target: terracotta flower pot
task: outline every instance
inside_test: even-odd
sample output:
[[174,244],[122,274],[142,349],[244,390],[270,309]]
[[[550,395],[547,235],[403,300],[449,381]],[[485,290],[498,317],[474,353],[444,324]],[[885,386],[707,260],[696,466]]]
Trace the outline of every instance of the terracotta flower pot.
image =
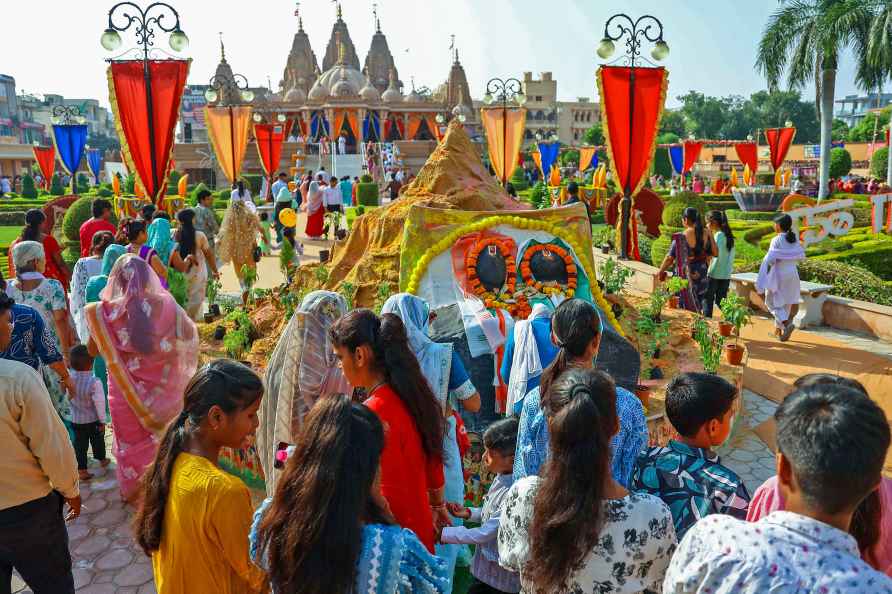
[[741,365],[745,351],[743,346],[736,344],[729,344],[724,347],[728,364],[736,366]]
[[638,385],[636,388],[635,393],[645,408],[649,408],[649,402],[652,391],[650,387],[643,385]]
[[729,322],[721,321],[719,323],[719,331],[721,336],[726,337],[730,337],[735,326]]
[[671,298],[670,296],[668,303],[670,308],[673,309],[678,309],[680,300],[678,296],[672,296]]

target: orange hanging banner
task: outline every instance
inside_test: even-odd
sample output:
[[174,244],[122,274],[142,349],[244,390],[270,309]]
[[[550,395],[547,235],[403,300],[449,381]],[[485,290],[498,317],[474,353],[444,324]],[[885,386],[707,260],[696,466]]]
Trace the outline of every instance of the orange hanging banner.
[[220,166],[230,183],[235,183],[240,174],[247,147],[251,122],[252,109],[249,105],[238,107],[205,107],[205,117],[209,138]]
[[519,109],[490,108],[481,110],[481,116],[486,134],[490,161],[497,175],[501,180],[506,181],[509,173],[508,169],[513,167],[517,160],[523,140],[523,134],[526,117],[526,109]]
[[409,117],[408,131],[406,136],[408,140],[414,140],[420,128],[421,124],[423,120],[421,116],[417,114],[411,114]]
[[580,159],[578,168],[580,172],[584,172],[588,169],[592,162],[597,150],[597,147],[583,147],[579,149]]
[[545,177],[542,169],[541,154],[538,152],[532,152],[531,155],[534,162],[541,173],[543,178]]

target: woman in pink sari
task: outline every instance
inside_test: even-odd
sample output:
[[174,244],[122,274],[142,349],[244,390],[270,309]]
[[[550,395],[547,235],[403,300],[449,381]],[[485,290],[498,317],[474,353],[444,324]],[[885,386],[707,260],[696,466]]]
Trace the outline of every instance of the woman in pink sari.
[[158,276],[145,261],[134,255],[124,255],[115,263],[99,302],[90,304],[84,309],[91,336],[88,346],[92,355],[102,354],[106,362],[108,373],[108,398],[115,438],[113,448],[117,463],[117,476],[123,500],[130,501],[137,495],[140,478],[155,456],[159,439],[169,422],[181,412],[184,388],[196,370],[198,353],[198,334],[194,324],[166,290],[162,288]]

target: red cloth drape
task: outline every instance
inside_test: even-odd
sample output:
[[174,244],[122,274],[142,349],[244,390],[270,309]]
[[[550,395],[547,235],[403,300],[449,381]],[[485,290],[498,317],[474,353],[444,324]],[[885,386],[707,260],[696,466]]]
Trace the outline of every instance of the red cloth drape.
[[44,183],[45,189],[49,187],[51,179],[54,173],[55,165],[55,151],[54,147],[51,146],[47,147],[33,147],[33,153],[44,179]]
[[755,174],[758,168],[757,148],[756,143],[740,143],[735,145],[736,152],[739,159],[744,165],[748,165],[751,172]]
[[255,142],[263,169],[267,176],[273,176],[279,165],[281,159],[282,145],[290,133],[292,121],[288,120],[283,124],[254,124],[254,130]]
[[[626,194],[633,195],[640,189],[653,157],[657,132],[664,105],[667,77],[665,68],[636,68],[612,66],[601,66],[597,76],[601,100],[602,120],[606,122],[605,131],[610,162],[616,179]],[[634,88],[630,81],[634,72]]]
[[[129,169],[134,172],[149,198],[158,205],[163,198],[167,180],[166,176],[174,139],[174,130],[178,117],[181,100],[188,73],[190,62],[183,60],[149,61],[147,65],[151,88],[152,127],[150,127],[146,80],[142,61],[130,60],[111,63],[108,69],[110,99],[115,116],[125,161]],[[154,170],[151,150],[150,135],[154,132]]]
[[683,142],[684,150],[684,158],[683,173],[688,173],[692,168],[698,159],[704,143],[703,142],[689,141]]
[[764,131],[767,142],[769,146],[772,166],[775,171],[781,167],[784,161],[795,136],[796,128],[791,127],[787,128],[777,128],[767,129]]

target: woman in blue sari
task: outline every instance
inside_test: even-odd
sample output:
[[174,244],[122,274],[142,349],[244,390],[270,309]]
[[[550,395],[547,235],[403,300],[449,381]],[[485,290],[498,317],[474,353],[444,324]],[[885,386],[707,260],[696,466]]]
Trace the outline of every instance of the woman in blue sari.
[[319,400],[311,410],[299,432],[296,446],[287,461],[274,497],[266,500],[256,512],[249,539],[252,559],[268,572],[273,593],[281,594],[297,591],[315,594],[446,594],[451,591],[444,561],[431,555],[413,532],[395,525],[380,489],[380,459],[384,444],[384,427],[374,412],[342,394]]
[[[119,258],[127,252],[127,248],[119,244],[112,244],[107,247],[103,256],[100,275],[94,276],[89,279],[86,286],[85,301],[87,304],[99,301],[102,290],[106,287],[109,275],[114,265]],[[97,355],[94,359],[93,370],[93,374],[102,382],[105,394],[108,395],[107,372],[105,362],[101,355]]]

